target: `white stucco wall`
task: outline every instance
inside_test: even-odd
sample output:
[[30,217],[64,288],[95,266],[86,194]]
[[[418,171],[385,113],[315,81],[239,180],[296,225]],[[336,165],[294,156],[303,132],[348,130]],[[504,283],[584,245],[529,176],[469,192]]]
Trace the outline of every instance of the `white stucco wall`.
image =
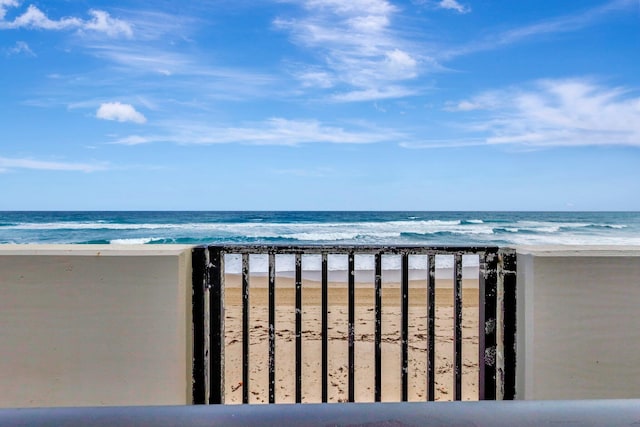
[[[191,248],[187,246],[0,245],[0,407],[186,404],[191,402]],[[640,398],[640,247],[536,247],[518,247],[518,334],[517,397],[522,399]]]
[[191,248],[186,246],[170,245],[162,246],[0,245],[0,407],[186,404],[191,402]]
[[518,331],[517,350],[517,398],[525,399],[640,398],[640,247],[538,247],[517,247],[518,274],[517,279]]

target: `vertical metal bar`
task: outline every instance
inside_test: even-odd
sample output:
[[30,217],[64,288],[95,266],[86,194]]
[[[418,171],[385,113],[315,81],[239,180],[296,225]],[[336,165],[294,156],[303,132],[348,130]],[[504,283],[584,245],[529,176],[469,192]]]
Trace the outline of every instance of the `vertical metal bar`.
[[322,358],[321,362],[322,378],[322,392],[321,401],[325,404],[328,400],[328,268],[327,253],[323,252],[321,255],[322,262],[321,282],[322,316]]
[[354,252],[350,251],[348,255],[348,402],[354,402],[355,400],[355,333],[355,269]]
[[209,251],[209,278],[211,285],[209,292],[209,343],[210,347],[209,360],[210,389],[209,394],[209,403],[214,404],[220,404],[224,403],[225,381],[224,375],[225,367],[225,354],[224,347],[225,333],[224,300],[225,272],[224,265],[224,255],[220,248],[214,248]]
[[427,307],[428,329],[428,351],[427,374],[428,383],[427,386],[427,399],[430,401],[434,401],[435,397],[435,313],[435,254],[428,254],[428,263],[429,273],[427,281],[427,292],[428,296]]
[[197,247],[192,250],[192,322],[193,332],[192,389],[192,404],[206,404],[206,385],[207,379],[205,375],[206,352],[205,319],[206,314],[205,309],[205,290],[208,284],[205,276],[205,272],[207,267],[206,256],[206,248],[202,247]]
[[504,338],[504,391],[503,400],[511,400],[515,399],[516,363],[516,333],[517,329],[516,318],[516,286],[517,256],[515,251],[503,251],[503,288],[504,296],[503,300],[504,306],[503,310]]
[[242,254],[242,320],[243,328],[242,332],[243,340],[242,369],[243,395],[242,399],[244,404],[249,403],[250,379],[249,353],[250,351],[250,322],[249,316],[250,312],[249,299],[249,254]]
[[381,355],[382,333],[382,278],[381,253],[375,253],[375,281],[374,286],[375,290],[375,336],[374,341],[375,369],[375,383],[374,398],[375,402],[381,402],[382,371],[381,364],[382,360]]
[[296,403],[302,403],[302,267],[301,254],[296,252],[295,257],[295,321],[296,349],[296,382],[295,399]]
[[486,252],[481,258],[480,262],[479,285],[479,344],[478,348],[479,352],[479,400],[496,400],[496,360],[497,332],[496,328],[497,322],[496,314],[497,302],[497,264],[498,258],[496,252]]
[[404,252],[401,257],[402,264],[401,275],[401,401],[404,402],[408,400],[408,344],[409,304],[408,300],[409,286],[409,258],[408,253]]
[[276,362],[276,351],[275,310],[275,252],[270,252],[268,256],[269,272],[269,287],[268,291],[269,299],[269,403],[275,403],[275,384]]
[[461,326],[462,320],[462,256],[459,252],[454,255],[454,342],[454,400],[461,400],[462,394],[462,374],[461,370],[462,364],[462,330]]

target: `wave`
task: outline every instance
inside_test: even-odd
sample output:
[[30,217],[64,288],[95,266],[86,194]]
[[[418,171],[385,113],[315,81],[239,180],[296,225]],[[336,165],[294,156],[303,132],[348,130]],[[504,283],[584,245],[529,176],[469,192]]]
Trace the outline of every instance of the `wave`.
[[479,224],[483,224],[484,222],[483,220],[477,219],[472,219],[468,220],[461,220],[460,223],[462,225],[468,225]]
[[111,241],[107,239],[92,239],[94,240],[90,240],[78,242],[78,244],[93,245],[102,245],[111,244]]
[[623,224],[574,224],[570,225],[566,225],[559,228],[562,230],[571,230],[575,228],[589,229],[600,230],[604,229],[605,230],[621,230],[627,228],[627,226]]
[[132,244],[290,244],[395,244],[498,245],[575,243],[580,244],[633,244],[640,240],[640,218],[637,214],[549,213],[445,213],[438,215],[431,213],[301,213],[234,213],[220,214],[191,212],[176,216],[172,213],[135,213],[95,214],[83,213],[59,215],[45,213],[7,215],[0,222],[0,242],[35,243]]
[[492,229],[494,233],[497,234],[505,233],[510,234],[522,233],[523,234],[534,234],[539,233],[535,230],[531,229],[523,229],[516,227],[496,227]]
[[156,238],[130,238],[128,239],[116,239],[110,240],[110,243],[116,245],[136,245],[149,244],[153,243],[154,240],[159,240]]

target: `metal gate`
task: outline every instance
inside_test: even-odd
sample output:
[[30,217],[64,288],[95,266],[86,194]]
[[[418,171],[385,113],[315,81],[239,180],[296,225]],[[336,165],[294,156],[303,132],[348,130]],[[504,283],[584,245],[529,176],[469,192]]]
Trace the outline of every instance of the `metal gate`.
[[463,256],[475,256],[478,261],[478,297],[479,301],[478,338],[478,400],[511,400],[515,397],[516,258],[514,250],[491,247],[351,246],[302,246],[226,245],[193,248],[193,404],[219,404],[225,402],[225,256],[232,255],[241,258],[242,314],[242,403],[249,403],[249,321],[250,255],[262,255],[268,257],[268,383],[268,403],[276,403],[276,294],[277,290],[276,255],[288,255],[294,257],[295,310],[295,402],[302,403],[302,322],[303,256],[313,255],[321,258],[319,276],[321,299],[321,402],[328,402],[328,330],[329,256],[339,255],[347,257],[348,356],[348,401],[355,402],[355,383],[354,318],[356,297],[355,286],[355,255],[373,256],[374,271],[373,280],[375,321],[374,354],[374,401],[381,401],[382,377],[382,281],[384,256],[400,257],[399,276],[401,300],[400,345],[401,362],[397,372],[400,377],[400,401],[408,401],[409,266],[409,256],[419,255],[426,260],[426,300],[424,304],[427,320],[426,400],[435,400],[435,321],[436,257],[445,255],[453,260],[453,400],[460,400],[462,395],[462,308]]

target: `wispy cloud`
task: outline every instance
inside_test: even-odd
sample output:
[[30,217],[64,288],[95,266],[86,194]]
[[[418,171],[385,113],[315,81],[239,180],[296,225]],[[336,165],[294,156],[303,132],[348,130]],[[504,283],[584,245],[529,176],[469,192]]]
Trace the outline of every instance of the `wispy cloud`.
[[10,47],[11,48],[4,49],[7,55],[22,55],[31,56],[35,57],[35,54],[27,43],[23,41],[17,41],[14,46]]
[[136,145],[155,142],[168,142],[180,144],[221,144],[238,143],[264,145],[278,145],[291,146],[314,143],[349,144],[366,144],[401,140],[406,138],[405,134],[392,130],[378,128],[372,125],[353,126],[348,129],[342,126],[324,124],[316,120],[293,120],[281,118],[273,118],[263,122],[255,123],[242,127],[235,127],[213,126],[200,123],[170,122],[165,123],[162,131],[152,135],[133,135],[118,139],[113,143],[127,145]]
[[380,88],[369,88],[361,90],[355,90],[348,92],[338,93],[329,97],[332,100],[340,102],[348,102],[371,101],[381,100],[393,98],[400,98],[413,95],[415,93],[412,89],[402,86],[388,86]]
[[146,119],[144,115],[136,110],[131,104],[123,104],[119,102],[102,103],[96,113],[96,118],[107,120],[113,120],[121,122],[126,122],[145,123]]
[[455,57],[481,51],[491,50],[538,37],[556,33],[570,32],[579,30],[601,20],[612,13],[638,8],[638,0],[611,0],[604,4],[581,12],[553,18],[487,36],[462,46],[442,50],[437,56],[443,61]]
[[640,147],[640,96],[637,91],[619,87],[608,87],[596,84],[588,79],[569,79],[565,80],[540,80],[528,88],[512,88],[488,92],[471,99],[452,104],[458,107],[450,110],[479,115],[472,121],[467,130],[484,135],[484,143],[493,144],[511,144],[533,146],[627,145]]
[[21,13],[12,20],[6,20],[7,13],[9,9],[19,7],[19,2],[12,0],[0,0],[0,29],[18,29],[22,28],[48,30],[66,30],[73,29],[81,31],[103,33],[112,37],[122,36],[129,37],[133,36],[133,31],[129,23],[113,17],[107,12],[99,10],[89,10],[90,18],[85,20],[77,17],[64,17],[57,19],[53,19],[49,17],[35,5],[29,5],[27,9]]
[[448,148],[456,148],[478,146],[487,144],[486,138],[462,138],[460,139],[428,139],[409,141],[399,143],[399,146],[408,149],[425,149]]
[[421,64],[419,55],[413,52],[410,43],[400,37],[398,32],[393,29],[393,20],[399,9],[387,0],[355,0],[346,2],[335,0],[301,0],[293,2],[302,5],[306,13],[303,17],[291,19],[281,18],[274,20],[275,27],[289,33],[293,42],[313,52],[318,59],[316,63],[296,75],[305,87],[316,86],[322,89],[333,89],[333,99],[339,101],[356,101],[406,96],[415,93],[415,89],[404,87],[400,90],[389,90],[390,86],[398,87],[404,82],[415,78],[419,73]]
[[454,0],[442,0],[438,2],[438,7],[443,9],[447,9],[454,10],[460,13],[468,13],[471,11],[470,7],[462,5],[458,1]]
[[179,100],[181,95],[190,100],[203,98],[233,100],[255,99],[276,94],[282,96],[287,93],[286,84],[290,86],[290,82],[270,74],[252,69],[244,69],[212,63],[207,55],[190,54],[181,51],[180,47],[165,46],[135,41],[124,43],[89,43],[85,45],[88,53],[102,60],[108,65],[104,69],[94,71],[91,76],[80,79],[70,76],[71,84],[76,85],[90,82],[94,87],[97,81],[101,87],[109,86],[116,90],[120,89],[122,77],[128,79],[130,87],[139,87],[147,94],[155,93],[166,99],[166,94],[172,94],[172,98]]
[[73,162],[46,161],[27,158],[17,158],[1,157],[0,155],[0,170],[8,171],[16,169],[44,170],[49,171],[64,171],[89,172],[102,171],[107,169],[106,164],[77,163]]

